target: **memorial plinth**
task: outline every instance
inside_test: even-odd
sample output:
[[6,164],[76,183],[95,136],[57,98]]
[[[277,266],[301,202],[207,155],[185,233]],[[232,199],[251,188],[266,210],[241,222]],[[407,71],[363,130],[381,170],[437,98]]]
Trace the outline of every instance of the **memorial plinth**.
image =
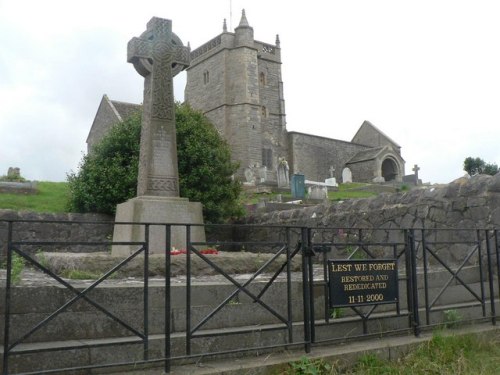
[[[144,77],[144,95],[141,134],[137,197],[117,206],[115,221],[141,223],[141,225],[115,225],[113,242],[140,242],[145,240],[145,223],[171,224],[171,245],[177,248],[186,248],[186,225],[203,224],[202,209],[201,203],[191,202],[186,198],[179,198],[179,188],[173,84],[172,78],[189,65],[190,53],[189,48],[184,47],[181,41],[171,30],[172,25],[170,20],[153,17],[148,23],[146,31],[138,38],[130,39],[128,46],[128,62],[132,63],[137,72]],[[170,250],[166,248],[165,226],[151,224],[149,234],[150,253],[163,253]],[[197,242],[205,242],[205,235],[203,226],[192,226],[191,240]],[[112,255],[123,255],[131,253],[138,246],[116,245],[112,249]]]
[[[172,223],[171,230],[171,246],[180,249],[186,248],[186,228],[183,224],[203,224],[202,205],[198,202],[191,202],[186,198],[169,198],[150,196],[143,196],[134,198],[117,206],[116,217],[116,222],[153,223]],[[138,225],[118,224],[114,226],[113,242],[129,242],[144,241],[145,235],[145,224]],[[166,225],[149,225],[149,253],[166,253]],[[192,241],[205,242],[205,237],[204,227],[193,225],[190,232]],[[138,246],[115,245],[112,250],[112,255],[129,255]]]

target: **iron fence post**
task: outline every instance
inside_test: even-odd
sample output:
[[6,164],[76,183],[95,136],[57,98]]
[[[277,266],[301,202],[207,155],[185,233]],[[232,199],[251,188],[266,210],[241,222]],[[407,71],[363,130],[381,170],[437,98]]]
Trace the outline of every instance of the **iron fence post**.
[[412,293],[413,317],[414,335],[418,337],[420,334],[420,324],[419,311],[418,294],[417,271],[417,262],[415,244],[415,234],[413,228],[410,231],[410,239],[411,269],[411,285]]
[[[486,317],[486,300],[484,286],[484,274],[482,256],[481,235],[481,231],[477,228],[476,232],[478,251],[478,260],[480,276],[480,286],[481,298],[481,302],[483,317]],[[488,240],[486,236],[486,238],[486,243]]]
[[311,343],[310,320],[310,291],[309,287],[308,264],[307,260],[308,254],[308,248],[307,250],[308,242],[308,228],[303,227],[301,230],[302,263],[302,276],[303,298],[303,309],[304,331],[305,352],[308,353],[311,351]]
[[192,336],[191,331],[191,254],[190,231],[190,225],[185,225],[186,233],[186,293],[186,354],[191,356],[191,340]]
[[[409,315],[409,324],[413,329],[415,337],[420,335],[420,326],[418,308],[418,290],[416,272],[416,259],[414,229],[409,230],[405,229],[404,232],[405,233],[406,261],[407,294],[407,299]],[[422,229],[422,234],[424,237],[424,232]]]
[[7,222],[8,227],[7,236],[7,247],[6,282],[5,296],[4,327],[4,340],[3,344],[4,348],[3,359],[3,375],[8,375],[9,342],[10,320],[10,308],[12,265],[12,221]]
[[314,286],[313,263],[313,257],[314,253],[312,239],[312,229],[308,227],[307,234],[308,241],[307,244],[307,253],[308,267],[309,285],[310,293],[309,291],[310,314],[310,322],[311,342],[314,343],[315,341],[315,318],[314,295]]
[[427,245],[426,240],[425,229],[421,229],[422,239],[422,252],[423,264],[424,286],[425,311],[426,317],[426,324],[429,325],[430,323],[430,316],[429,301],[428,284],[429,286],[428,277],[427,251],[426,249]]
[[144,256],[144,286],[143,291],[144,317],[143,315],[144,321],[144,360],[148,360],[149,354],[149,302],[148,298],[149,292],[148,293],[149,281],[149,242],[150,234],[149,232],[150,228],[149,224],[145,224],[145,233]]
[[490,234],[490,230],[485,230],[486,246],[487,259],[488,277],[489,287],[491,316],[492,320],[492,325],[496,325],[495,297],[494,284],[494,279],[491,255]]
[[165,296],[164,294],[165,302],[165,309],[164,313],[165,325],[165,344],[165,358],[164,369],[165,373],[170,373],[171,365],[170,357],[171,355],[171,347],[170,336],[171,326],[170,321],[171,299],[171,282],[170,278],[171,270],[171,226],[166,224],[165,229],[165,242],[166,246],[165,253]]
[[287,298],[288,330],[289,342],[293,344],[293,321],[292,300],[292,283],[291,268],[291,264],[292,260],[290,251],[291,247],[291,242],[290,227],[286,227],[286,254],[287,264],[286,268],[287,280]]
[[497,277],[498,285],[499,299],[500,297],[500,244],[498,238],[498,230],[496,229],[494,230],[495,246],[496,261],[497,269]]

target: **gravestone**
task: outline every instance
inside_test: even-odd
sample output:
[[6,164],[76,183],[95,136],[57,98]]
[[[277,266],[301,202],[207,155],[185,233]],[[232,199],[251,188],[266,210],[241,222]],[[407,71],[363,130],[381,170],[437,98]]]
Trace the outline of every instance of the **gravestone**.
[[246,185],[255,185],[255,178],[253,170],[250,165],[249,167],[246,168],[244,172],[245,180],[247,180],[243,183]]
[[[189,66],[190,51],[171,30],[172,24],[170,20],[153,17],[147,24],[147,30],[138,38],[131,39],[128,44],[128,62],[132,63],[139,74],[144,77],[144,93],[138,178],[137,197],[117,206],[115,221],[120,222],[203,224],[202,203],[190,202],[187,198],[179,198],[179,188],[173,83],[173,77],[182,70]],[[113,242],[140,241],[144,239],[144,225],[115,225]],[[151,253],[165,253],[165,230],[164,226],[152,225],[149,238]],[[186,248],[186,232],[184,226],[173,226],[171,241],[175,248]],[[192,241],[204,242],[205,237],[203,227],[192,227]],[[132,250],[130,246],[115,245],[112,250],[113,255],[128,255]]]
[[16,167],[9,167],[8,170],[7,175],[8,179],[12,180],[21,179],[20,168]]
[[290,186],[289,173],[289,166],[287,160],[283,157],[279,159],[277,170],[277,183],[279,188],[282,187],[286,188]]
[[332,177],[325,179],[325,183],[327,186],[334,187],[338,187],[338,185],[336,181],[336,179],[335,177]]
[[318,200],[324,200],[328,198],[328,190],[326,186],[322,186],[314,185],[308,187],[308,197],[309,199]]
[[415,185],[419,185],[419,179],[418,172],[420,169],[420,167],[416,164],[415,164],[412,170],[413,172],[414,170],[414,181]]
[[261,184],[265,182],[266,182],[267,178],[267,168],[266,166],[263,166],[259,167],[258,171],[260,182]]
[[342,182],[345,183],[352,183],[352,174],[351,170],[347,167],[342,170]]

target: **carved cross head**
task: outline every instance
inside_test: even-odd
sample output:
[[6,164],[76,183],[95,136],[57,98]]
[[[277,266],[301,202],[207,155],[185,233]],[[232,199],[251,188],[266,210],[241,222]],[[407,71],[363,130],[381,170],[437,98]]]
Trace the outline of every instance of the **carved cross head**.
[[148,22],[146,30],[139,38],[135,37],[130,40],[128,44],[128,54],[127,61],[133,64],[137,72],[144,77],[148,75],[153,71],[155,63],[160,65],[164,62],[169,63],[171,67],[173,77],[190,65],[190,47],[184,47],[181,40],[176,34],[172,32],[172,24],[171,20],[154,17]]

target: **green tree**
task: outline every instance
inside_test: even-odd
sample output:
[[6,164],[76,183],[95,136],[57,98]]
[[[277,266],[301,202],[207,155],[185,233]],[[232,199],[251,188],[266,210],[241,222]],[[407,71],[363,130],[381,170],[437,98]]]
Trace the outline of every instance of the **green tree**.
[[482,159],[478,157],[475,158],[471,157],[467,157],[464,161],[463,169],[470,175],[481,174],[495,175],[499,171],[498,167],[496,163],[487,163]]
[[[239,199],[241,184],[231,178],[239,166],[230,160],[230,147],[220,136],[214,127],[202,113],[194,110],[186,104],[176,104],[177,152],[178,150],[180,196],[203,203],[203,214],[206,223],[221,222],[229,218],[241,216],[243,212]],[[115,125],[89,155],[85,155],[80,163],[78,173],[71,172],[68,176],[70,191],[70,210],[80,212],[94,212],[114,214],[116,205],[136,196],[140,135],[140,114],[136,114],[123,122]]]
[[484,174],[493,175],[497,174],[499,172],[499,168],[497,164],[495,163],[489,163],[485,164],[483,171]]
[[141,120],[140,113],[136,113],[124,121],[112,127],[109,132],[94,148],[91,153],[84,155],[79,165],[78,173],[72,172],[67,176],[70,194],[69,203],[69,211],[80,212],[89,212],[114,214],[117,205],[136,195],[139,152],[140,126]]

